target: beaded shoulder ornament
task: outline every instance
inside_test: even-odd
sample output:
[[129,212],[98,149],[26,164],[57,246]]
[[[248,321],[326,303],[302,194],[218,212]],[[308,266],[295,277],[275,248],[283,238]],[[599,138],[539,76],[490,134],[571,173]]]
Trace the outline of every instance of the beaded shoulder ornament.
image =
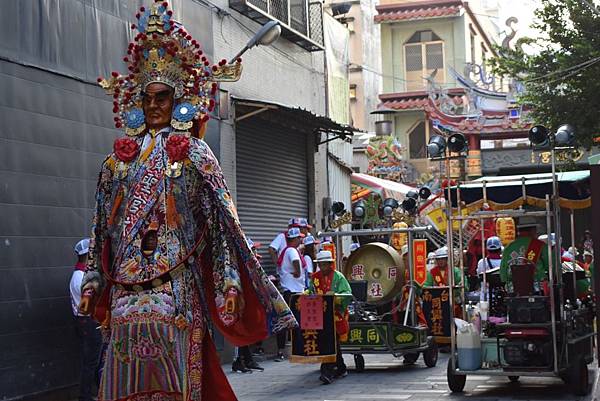
[[109,78],[98,78],[98,83],[113,99],[113,108],[115,125],[118,129],[124,127],[127,135],[136,137],[145,131],[145,118],[142,108],[142,95],[146,87],[152,83],[163,83],[174,89],[176,104],[173,110],[171,124],[176,131],[189,131],[197,120],[199,128],[206,123],[215,105],[215,96],[219,81],[237,81],[242,74],[241,58],[231,65],[222,59],[218,64],[212,65],[203,52],[199,43],[187,32],[183,26],[172,18],[173,14],[167,2],[157,1],[148,8],[142,7],[136,15],[137,23],[130,27],[138,32],[133,41],[128,46],[127,55],[123,59],[129,70],[128,74],[113,72]]

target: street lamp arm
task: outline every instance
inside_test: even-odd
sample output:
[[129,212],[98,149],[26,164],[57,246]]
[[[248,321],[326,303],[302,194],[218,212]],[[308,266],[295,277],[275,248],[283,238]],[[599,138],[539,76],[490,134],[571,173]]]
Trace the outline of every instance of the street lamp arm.
[[271,21],[266,24],[262,26],[258,32],[251,38],[240,52],[234,57],[229,61],[229,65],[233,63],[242,56],[245,52],[253,47],[258,45],[262,45],[266,46],[270,45],[277,40],[281,33],[281,27],[278,21]]

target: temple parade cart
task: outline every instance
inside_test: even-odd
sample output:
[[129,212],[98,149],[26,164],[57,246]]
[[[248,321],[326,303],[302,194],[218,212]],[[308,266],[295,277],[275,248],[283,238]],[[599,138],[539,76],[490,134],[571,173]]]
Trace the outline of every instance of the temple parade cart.
[[[447,191],[447,197],[459,210],[458,216],[450,216],[450,222],[477,218],[483,227],[486,220],[498,218],[544,218],[547,233],[556,232],[555,245],[549,237],[545,245],[548,257],[548,275],[535,286],[533,277],[536,267],[527,257],[517,257],[509,268],[514,279],[510,281],[511,288],[501,283],[496,271],[484,272],[481,305],[485,304],[486,309],[496,297],[496,290],[502,288],[506,295],[502,301],[506,316],[490,316],[481,324],[485,327],[481,334],[480,358],[478,366],[461,366],[461,350],[457,345],[459,333],[454,328],[451,332],[451,356],[448,362],[447,377],[449,387],[454,393],[463,391],[468,376],[505,376],[511,381],[516,381],[523,376],[538,376],[558,377],[564,380],[576,395],[585,395],[589,390],[589,377],[587,365],[593,361],[595,305],[591,296],[579,297],[576,282],[586,278],[574,260],[565,263],[561,258],[561,244],[567,243],[561,239],[560,217],[560,203],[564,204],[564,198],[550,195],[560,193],[563,197],[574,184],[572,179],[560,187],[560,181],[549,176],[543,179],[523,177],[518,179],[497,177],[492,183],[480,182],[461,183]],[[464,202],[463,188],[467,192],[468,203],[478,202],[487,204],[495,198],[504,198],[500,203],[514,207],[525,205],[536,206],[538,210],[509,209],[483,210],[463,214],[459,211]],[[590,205],[580,191],[573,191],[577,202],[569,204],[570,209],[577,203],[584,207]],[[574,232],[573,213],[571,213],[571,242],[574,246]],[[462,260],[455,263],[450,252],[449,268],[457,264],[462,265]],[[513,193],[515,199],[507,199],[508,193]],[[451,231],[447,243],[452,244],[452,235]],[[487,315],[503,315],[491,311]],[[462,245],[458,253],[462,255]],[[453,275],[448,276],[453,282]]]
[[[382,242],[372,242],[362,246],[351,255],[343,267],[339,262],[337,267],[348,278],[353,294],[353,300],[349,307],[349,331],[347,339],[341,342],[341,352],[353,355],[357,372],[365,370],[364,354],[390,354],[397,358],[403,356],[406,363],[414,363],[422,352],[424,363],[429,367],[433,367],[437,364],[438,348],[433,338],[429,335],[427,326],[417,324],[417,290],[413,270],[407,267],[413,265],[413,234],[428,231],[432,227],[412,227],[413,228],[377,229],[318,233],[320,237],[333,237],[339,245],[343,236],[364,237],[380,237],[402,233],[407,235],[409,252],[406,266],[399,252],[391,246]],[[397,314],[401,306],[400,297],[404,294],[409,294],[399,319],[392,319],[392,315]],[[408,272],[405,281],[405,268]]]

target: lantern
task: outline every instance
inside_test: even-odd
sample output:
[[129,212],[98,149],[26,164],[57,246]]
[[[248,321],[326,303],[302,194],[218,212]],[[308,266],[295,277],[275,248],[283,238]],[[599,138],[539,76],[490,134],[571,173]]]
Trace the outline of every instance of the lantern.
[[508,245],[516,239],[516,227],[514,219],[510,217],[503,218],[496,218],[496,231],[497,235],[500,239],[503,245],[504,246]]

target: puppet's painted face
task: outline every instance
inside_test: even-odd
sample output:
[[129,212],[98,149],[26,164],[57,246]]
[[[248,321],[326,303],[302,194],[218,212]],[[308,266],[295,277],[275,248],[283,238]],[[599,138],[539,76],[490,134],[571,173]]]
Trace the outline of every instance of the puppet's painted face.
[[145,116],[146,126],[150,129],[158,130],[163,128],[169,126],[171,118],[174,102],[174,90],[167,85],[160,83],[151,83],[146,88],[143,95],[143,101],[142,103]]

